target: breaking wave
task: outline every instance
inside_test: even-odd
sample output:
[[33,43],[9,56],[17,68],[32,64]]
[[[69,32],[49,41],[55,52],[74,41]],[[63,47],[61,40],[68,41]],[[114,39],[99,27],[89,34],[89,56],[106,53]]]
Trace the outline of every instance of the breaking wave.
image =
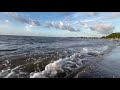
[[49,64],[45,66],[45,70],[44,70],[40,72],[34,72],[30,73],[30,78],[56,78],[54,77],[59,78],[61,77],[62,78],[73,72],[82,66],[87,62],[91,60],[90,59],[89,57],[95,57],[100,54],[107,50],[108,50],[108,46],[105,46],[101,48],[83,48],[83,52],[82,50],[83,53],[76,53],[72,55],[69,57],[63,58],[65,59],[60,59],[56,61],[52,62],[54,63],[49,63]]

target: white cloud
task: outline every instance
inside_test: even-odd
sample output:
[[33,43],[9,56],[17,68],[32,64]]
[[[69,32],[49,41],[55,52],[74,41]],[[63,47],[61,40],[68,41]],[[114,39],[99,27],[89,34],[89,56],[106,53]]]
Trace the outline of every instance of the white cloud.
[[34,26],[27,24],[24,29],[24,30],[28,32],[32,32],[34,30],[32,29],[33,27]]
[[97,12],[78,12],[74,13],[70,15],[69,14],[69,18],[74,18],[75,19],[80,18],[81,14],[85,14],[91,16],[96,16],[97,14]]
[[75,18],[80,18],[81,12],[77,12],[77,13],[72,14],[70,18],[77,19]]
[[91,27],[89,28],[93,31],[96,31],[103,34],[108,34],[112,33],[115,27],[111,24],[95,24]]
[[91,16],[96,16],[97,14],[97,12],[87,12],[85,13]]
[[87,19],[85,20],[80,21],[82,22],[91,22],[95,20],[93,19]]
[[9,23],[9,20],[5,20],[6,23]]
[[71,25],[66,25],[61,21],[59,22],[52,22],[46,23],[45,27],[49,28],[52,27],[57,29],[66,30],[74,32],[77,32],[81,30],[73,28]]
[[0,20],[0,24],[11,24],[10,20],[6,19],[2,20]]
[[119,18],[120,16],[120,12],[113,12],[108,16],[105,17],[109,19]]
[[84,28],[88,29],[88,27],[89,27],[87,23],[84,23],[82,24]]
[[37,21],[26,18],[19,15],[15,12],[6,12],[4,13],[12,17],[16,20],[23,23],[28,24],[35,26],[40,26],[40,23]]
[[[104,15],[100,15],[98,16],[98,14],[97,14],[98,12],[84,12],[87,14],[91,16],[96,16],[97,15],[98,17],[93,17],[95,18],[89,19],[80,20],[81,23],[90,23],[93,22],[91,23],[102,21],[100,20],[104,20],[104,21],[108,19],[108,20],[113,19],[120,18],[120,12],[109,12],[109,13]],[[80,18],[79,17],[79,19],[80,19]]]
[[109,19],[107,20],[113,19],[120,18],[120,12],[109,12],[107,15],[107,13],[104,15],[99,16],[96,20],[99,21],[97,20],[102,20]]

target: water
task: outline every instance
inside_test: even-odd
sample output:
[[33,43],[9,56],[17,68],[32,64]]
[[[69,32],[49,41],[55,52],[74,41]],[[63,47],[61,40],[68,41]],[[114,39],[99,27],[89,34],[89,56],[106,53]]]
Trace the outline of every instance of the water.
[[77,73],[75,76],[75,78],[120,78],[120,47],[118,44],[114,49],[110,50],[112,51],[108,53],[105,55],[104,55],[103,59],[100,60],[102,61],[96,62],[95,62],[91,64],[82,71]]
[[62,38],[54,37],[40,37],[20,36],[0,36],[0,78],[62,78],[84,65],[85,63],[90,61],[89,57],[95,57],[100,54],[105,52],[107,50],[113,48],[113,46],[115,46],[117,42],[103,39],[94,39],[74,38],[66,38],[60,37]]
[[104,68],[106,69],[109,68],[110,70],[108,71],[118,75],[120,78],[120,46],[118,46],[114,49],[104,58],[105,60],[100,63],[108,68]]

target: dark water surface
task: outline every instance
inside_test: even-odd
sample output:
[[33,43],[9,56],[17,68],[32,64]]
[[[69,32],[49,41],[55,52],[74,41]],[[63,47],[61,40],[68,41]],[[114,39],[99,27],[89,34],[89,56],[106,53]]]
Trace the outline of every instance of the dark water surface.
[[89,61],[90,58],[88,57],[96,57],[96,55],[100,54],[109,49],[113,48],[113,46],[115,46],[117,42],[115,41],[108,40],[102,39],[93,39],[73,38],[66,38],[60,37],[62,38],[54,37],[40,37],[20,36],[0,36],[0,78],[52,78],[56,77],[56,78],[60,77],[62,78],[69,74]]

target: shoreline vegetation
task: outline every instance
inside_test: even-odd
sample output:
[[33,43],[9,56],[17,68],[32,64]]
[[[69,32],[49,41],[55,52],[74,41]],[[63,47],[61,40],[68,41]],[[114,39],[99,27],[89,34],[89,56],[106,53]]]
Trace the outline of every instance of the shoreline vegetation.
[[120,33],[113,33],[111,34],[106,36],[100,37],[103,39],[107,39],[116,40],[120,40]]

